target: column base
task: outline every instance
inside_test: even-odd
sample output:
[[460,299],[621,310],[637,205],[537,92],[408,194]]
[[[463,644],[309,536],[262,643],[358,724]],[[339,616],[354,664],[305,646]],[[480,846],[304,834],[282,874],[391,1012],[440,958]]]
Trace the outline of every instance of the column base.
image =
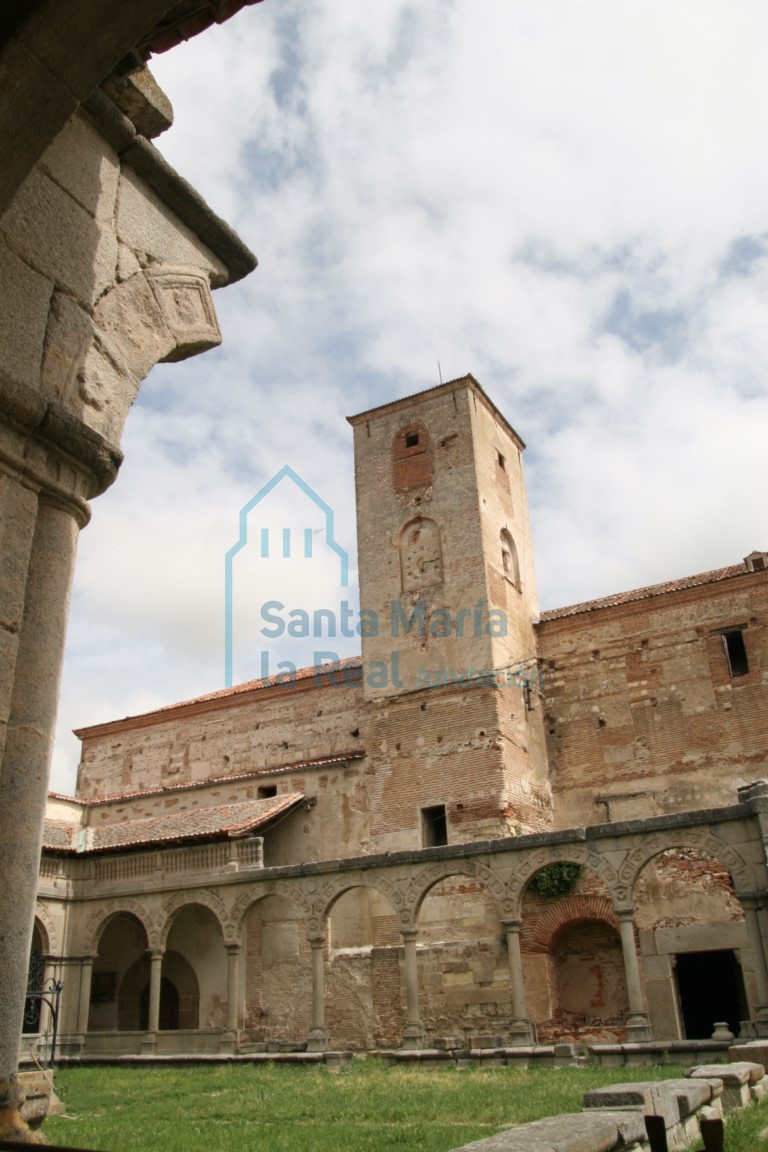
[[224,1053],[237,1053],[239,1045],[239,1033],[235,1030],[226,1030],[221,1035],[219,1039],[219,1052]]
[[156,1033],[151,1032],[143,1035],[141,1042],[141,1055],[153,1055],[157,1052],[158,1038]]
[[402,1048],[412,1050],[422,1049],[425,1045],[425,1034],[424,1030],[420,1024],[407,1024],[403,1031]]
[[650,1019],[647,1013],[643,1012],[629,1013],[626,1019],[627,1038],[629,1042],[634,1043],[651,1041],[653,1039]]
[[534,1042],[534,1034],[532,1025],[530,1020],[526,1018],[516,1018],[512,1020],[509,1030],[509,1041],[511,1046],[528,1046]]
[[330,1048],[330,1039],[328,1029],[324,1027],[314,1027],[309,1030],[307,1045],[307,1052],[323,1052]]

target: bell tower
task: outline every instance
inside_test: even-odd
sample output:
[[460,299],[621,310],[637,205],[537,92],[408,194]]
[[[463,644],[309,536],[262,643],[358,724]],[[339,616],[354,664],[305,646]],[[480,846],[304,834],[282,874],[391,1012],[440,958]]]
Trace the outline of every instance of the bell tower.
[[533,621],[539,616],[522,460],[523,442],[470,374],[461,378],[350,418],[354,430],[363,668],[368,717],[367,752],[381,804],[371,806],[389,815],[373,818],[377,851],[481,839],[550,827],[551,817]]

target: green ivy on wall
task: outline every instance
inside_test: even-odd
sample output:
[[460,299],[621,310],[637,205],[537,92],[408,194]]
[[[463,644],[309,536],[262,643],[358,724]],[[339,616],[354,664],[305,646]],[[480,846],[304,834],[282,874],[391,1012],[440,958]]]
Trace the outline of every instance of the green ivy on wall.
[[536,873],[530,883],[530,888],[540,896],[552,898],[564,895],[571,891],[583,873],[583,866],[572,862],[553,862]]

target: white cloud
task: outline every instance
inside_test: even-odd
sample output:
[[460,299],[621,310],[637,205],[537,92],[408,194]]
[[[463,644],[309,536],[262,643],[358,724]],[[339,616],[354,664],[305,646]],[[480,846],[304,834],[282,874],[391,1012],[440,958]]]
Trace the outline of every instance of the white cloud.
[[[762,141],[768,78],[763,59],[768,13],[756,0],[726,6],[712,0],[637,3],[609,0],[469,4],[469,0],[381,0],[376,5],[282,0],[257,5],[155,62],[155,72],[175,104],[176,124],[158,146],[258,253],[261,267],[245,282],[216,294],[225,343],[216,353],[153,372],[126,427],[124,471],[114,489],[99,500],[81,545],[63,693],[61,730],[170,702],[223,685],[223,554],[235,538],[238,510],[283,464],[290,463],[335,508],[342,538],[355,551],[351,437],[344,416],[437,382],[473,371],[530,446],[526,463],[543,608],[729,563],[768,543],[763,495],[768,477],[761,432],[767,413],[766,335],[768,151]],[[72,743],[57,748],[55,785],[71,786]]]

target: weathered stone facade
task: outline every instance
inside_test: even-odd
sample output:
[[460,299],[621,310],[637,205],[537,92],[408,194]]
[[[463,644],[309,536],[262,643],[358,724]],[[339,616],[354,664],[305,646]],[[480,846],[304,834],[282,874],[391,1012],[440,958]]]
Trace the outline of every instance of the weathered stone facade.
[[[37,945],[64,983],[62,1045],[68,1054],[394,1047],[521,1045],[565,1039],[611,1042],[704,1039],[720,1019],[750,1036],[768,1028],[765,903],[768,784],[750,784],[765,773],[768,575],[762,552],[728,569],[539,615],[519,438],[471,376],[354,417],[362,605],[378,613],[379,628],[362,639],[362,657],[288,680],[258,681],[138,717],[84,729],[77,799],[51,798],[38,897]],[[416,613],[411,632],[392,621]]]

